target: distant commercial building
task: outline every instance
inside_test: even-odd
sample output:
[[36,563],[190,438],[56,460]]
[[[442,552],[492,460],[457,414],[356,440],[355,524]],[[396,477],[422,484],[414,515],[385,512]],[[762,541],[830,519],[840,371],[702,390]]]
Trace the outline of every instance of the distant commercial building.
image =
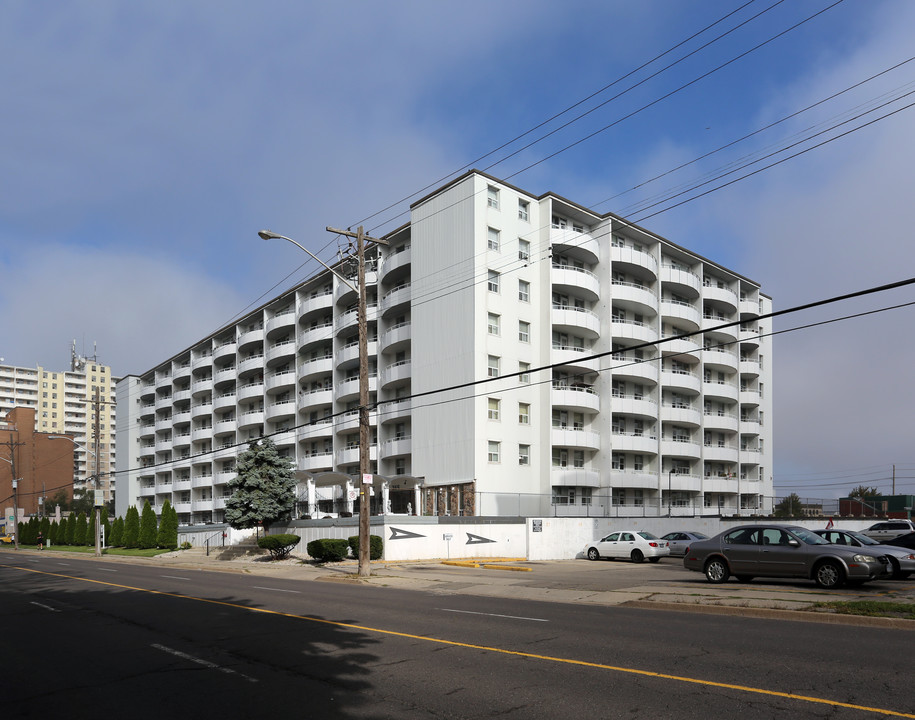
[[[771,301],[754,281],[614,215],[600,214],[553,194],[537,196],[473,170],[412,205],[411,222],[385,236],[388,244],[373,247],[367,273],[374,513],[497,515],[579,515],[752,514],[772,511],[772,384]],[[122,450],[117,513],[147,500],[159,510],[167,498],[185,523],[221,522],[239,445],[268,434],[299,471],[299,513],[313,516],[352,511],[359,483],[357,293],[325,270],[137,376],[126,376],[118,385],[118,445]],[[353,263],[343,261],[336,270],[353,274]]]
[[[71,479],[77,489],[85,489],[87,479],[96,473],[96,434],[98,438],[98,466],[101,476],[100,488],[106,501],[112,500],[115,486],[116,444],[115,378],[109,367],[99,363],[95,357],[85,357],[76,353],[75,341],[71,350],[71,366],[69,371],[53,371],[40,366],[29,368],[0,364],[0,415],[19,407],[30,408],[35,411],[35,431],[71,436],[75,448],[75,461],[71,470]],[[98,430],[94,429],[96,390],[100,401]]]
[[[4,513],[1,524],[6,524],[11,516],[15,516],[14,504],[18,509],[20,520],[31,515],[43,515],[53,513],[53,508],[45,507],[45,500],[62,491],[72,500],[72,473],[74,458],[74,445],[65,436],[35,431],[35,410],[30,408],[17,408],[0,416],[0,496],[3,500]],[[19,481],[15,493],[12,481],[14,477]]]

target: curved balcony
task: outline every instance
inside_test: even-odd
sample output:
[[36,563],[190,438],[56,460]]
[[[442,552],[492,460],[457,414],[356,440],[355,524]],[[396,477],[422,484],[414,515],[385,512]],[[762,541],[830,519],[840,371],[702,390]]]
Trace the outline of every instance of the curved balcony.
[[724,475],[707,475],[702,480],[702,488],[704,492],[708,492],[729,494],[736,494],[738,487],[738,481],[736,477]]
[[302,353],[310,350],[316,346],[329,343],[333,337],[333,322],[315,325],[301,331],[299,339],[299,348]]
[[741,359],[739,363],[739,372],[742,377],[758,377],[761,372],[760,364],[758,360],[747,360]]
[[[335,466],[341,466],[360,464],[360,451],[358,446],[346,448],[339,450],[335,453]],[[377,460],[377,447],[373,445],[369,449],[370,458],[373,462]]]
[[191,393],[192,397],[197,397],[203,393],[212,393],[214,385],[212,377],[193,379],[191,386]]
[[191,369],[191,365],[189,360],[185,361],[174,365],[172,376],[173,381],[176,385],[184,382],[190,379]]
[[739,423],[739,433],[742,435],[759,435],[761,431],[761,426],[757,418],[742,418]]
[[237,341],[237,347],[239,352],[242,352],[254,346],[262,346],[265,334],[263,328],[257,328],[246,331],[240,334]]
[[700,492],[702,488],[702,480],[699,476],[687,473],[675,473],[668,475],[667,486],[664,490],[679,491]]
[[322,470],[331,470],[333,467],[333,453],[329,452],[315,452],[300,457],[297,464],[298,470],[314,472]]
[[233,434],[237,431],[238,425],[235,418],[228,420],[221,420],[216,422],[213,427],[213,432],[214,436],[228,434]]
[[211,498],[206,500],[194,499],[192,502],[192,512],[206,512],[214,510],[214,500]]
[[658,263],[656,257],[650,253],[643,250],[638,250],[630,246],[619,247],[614,245],[610,249],[611,262],[621,272],[630,272],[639,277],[649,277],[653,279],[658,279]]
[[213,410],[213,405],[211,400],[207,400],[196,404],[191,407],[191,414],[192,418],[197,418],[211,415]]
[[714,444],[712,445],[705,445],[703,448],[703,459],[708,462],[736,463],[738,459],[738,452],[736,447],[725,445],[721,446]]
[[163,438],[156,437],[154,448],[156,452],[162,452],[171,451],[173,446],[171,436]]
[[333,404],[333,392],[332,388],[322,388],[305,392],[301,392],[299,396],[299,411],[306,414],[319,408]]
[[191,438],[192,442],[207,440],[211,438],[213,433],[213,429],[211,425],[206,427],[194,428],[191,432]]
[[214,385],[223,385],[235,381],[237,377],[236,367],[234,364],[230,366],[221,368],[217,367],[214,376]]
[[406,437],[389,439],[383,442],[381,448],[382,458],[394,458],[396,457],[410,455],[412,451],[412,438],[408,436]]
[[[338,383],[335,388],[336,399],[340,402],[345,402],[351,400],[358,399],[360,391],[359,386],[359,378],[355,377]],[[377,393],[377,376],[370,376],[368,377],[369,383],[369,394]]]
[[405,384],[411,380],[411,360],[403,360],[391,364],[383,368],[381,376],[382,389],[387,389]]
[[290,370],[285,372],[271,374],[266,377],[265,382],[265,386],[268,393],[276,393],[288,390],[292,390],[295,386],[296,379],[296,375],[294,371]]
[[305,360],[299,367],[299,382],[303,384],[317,378],[329,375],[334,371],[334,361],[332,356],[328,356]]
[[600,412],[600,396],[593,388],[585,386],[569,386],[557,387],[551,388],[551,405],[555,408],[561,408],[576,412],[595,413]]
[[670,265],[662,265],[660,276],[664,289],[691,299],[698,298],[701,292],[702,282],[701,278],[696,274],[691,271]]
[[214,348],[212,355],[213,362],[217,364],[223,363],[231,359],[233,361],[237,350],[237,345],[235,341],[229,341],[231,342],[226,342]]
[[629,282],[613,281],[611,286],[612,302],[613,306],[625,308],[635,313],[653,317],[658,314],[659,306],[658,299],[654,291],[645,286]]
[[732,433],[737,432],[738,428],[738,420],[736,414],[723,412],[705,412],[703,416],[705,429],[715,431],[724,431]]
[[757,299],[743,298],[739,300],[739,311],[742,319],[749,319],[757,317],[760,314],[759,303]]
[[747,465],[758,465],[761,460],[761,452],[756,448],[740,448],[740,463],[742,466]]
[[681,425],[687,425],[697,427],[701,425],[701,414],[699,410],[691,407],[685,407],[668,404],[662,405],[661,420],[664,422],[672,422]]
[[389,423],[412,417],[412,404],[410,399],[396,400],[383,402],[379,404],[377,414],[380,422],[385,423]]
[[409,275],[411,260],[411,245],[408,243],[397,247],[392,251],[385,255],[381,266],[380,281],[390,283],[398,279]]
[[661,315],[664,321],[674,321],[686,332],[698,331],[701,327],[702,319],[701,312],[696,306],[679,301],[668,299],[662,299],[661,304]]
[[296,344],[294,340],[285,340],[268,346],[266,353],[266,358],[268,365],[277,365],[291,360],[296,355]]
[[173,425],[173,421],[170,415],[166,417],[161,417],[157,416],[154,423],[153,427],[156,432],[165,431],[171,429]]
[[653,419],[658,417],[658,406],[654,401],[645,397],[636,397],[632,395],[619,396],[614,394],[611,398],[611,409],[614,414],[623,414],[638,417],[652,418]]
[[585,309],[567,305],[553,305],[551,309],[551,322],[553,330],[577,335],[589,339],[597,339],[600,335],[600,320],[596,313]]
[[738,397],[741,406],[748,406],[755,407],[760,404],[760,398],[758,390],[753,389],[751,390],[741,390]]
[[595,470],[571,467],[552,467],[550,473],[550,482],[552,487],[591,487],[595,488],[600,487],[600,473]]
[[669,439],[661,439],[661,452],[666,457],[675,457],[697,459],[701,458],[701,448],[698,443],[690,441],[677,441]]
[[[335,433],[340,433],[349,432],[359,429],[359,414],[358,410],[351,410],[340,416],[333,418],[333,429]],[[370,426],[375,426],[377,422],[377,412],[370,412],[369,419]]]
[[713,370],[724,370],[730,373],[736,373],[738,368],[738,357],[735,352],[714,348],[704,349],[702,353],[703,364],[705,368]]
[[[359,346],[358,341],[346,345],[336,354],[336,366],[340,371],[359,366]],[[378,345],[376,340],[367,340],[367,353],[369,357],[377,356]]]
[[144,484],[138,489],[138,493],[140,497],[154,497],[156,493],[156,489],[154,484],[150,484],[148,485]]
[[295,416],[297,407],[295,400],[287,400],[268,404],[266,410],[266,420],[273,422],[278,422],[285,419],[291,418]]
[[192,488],[208,488],[212,486],[213,482],[213,477],[211,473],[207,475],[200,475],[192,477]]
[[696,338],[692,337],[669,340],[665,338],[676,336],[667,335],[662,337],[662,342],[658,345],[664,357],[674,356],[682,362],[694,362],[698,363],[700,358],[701,347]]
[[703,382],[702,387],[704,396],[707,400],[724,401],[728,403],[735,403],[738,399],[738,390],[737,386],[731,383],[723,382]]
[[558,369],[567,369],[571,372],[598,372],[600,363],[599,359],[592,357],[590,351],[581,348],[577,348],[569,346],[552,346],[550,354],[551,364],[556,365]]
[[299,442],[303,443],[332,437],[335,429],[333,418],[324,418],[313,423],[306,424],[299,429],[300,435]]
[[697,375],[678,370],[672,371],[667,370],[661,372],[661,382],[664,387],[672,390],[685,392],[691,394],[699,394],[701,382]]
[[554,290],[560,293],[582,298],[593,302],[600,299],[600,282],[595,274],[587,270],[573,267],[554,264],[551,269],[551,283]]
[[264,412],[261,410],[254,410],[240,413],[237,420],[239,430],[243,430],[258,426],[263,425],[264,421]]
[[657,490],[659,481],[657,474],[645,471],[625,470],[610,470],[610,483],[615,488],[628,488]]
[[410,321],[406,321],[390,327],[384,331],[381,337],[380,349],[382,353],[394,353],[406,348],[410,344],[412,337],[412,329]]
[[577,430],[570,427],[564,428],[559,428],[553,427],[551,430],[551,445],[555,447],[576,448],[581,449],[596,450],[600,450],[600,437],[599,433],[588,430]]
[[614,452],[631,452],[649,455],[656,455],[658,451],[658,442],[656,437],[647,434],[623,433],[614,433],[611,437],[611,447]]
[[190,408],[189,405],[180,409],[175,409],[171,417],[172,424],[176,426],[185,423],[189,423],[191,416]]
[[649,325],[626,320],[613,319],[611,323],[611,331],[613,339],[626,339],[634,341],[640,344],[656,341],[657,337],[656,331]]
[[555,253],[561,253],[591,265],[599,263],[599,245],[597,240],[589,234],[569,228],[550,228],[550,241]]
[[658,363],[653,360],[638,360],[617,355],[612,358],[612,377],[615,379],[630,379],[636,382],[654,385],[658,383],[659,374],[658,369]]
[[409,306],[412,297],[411,282],[405,282],[387,291],[383,296],[381,302],[381,311],[382,317],[387,317],[406,310]]
[[714,302],[720,307],[726,309],[727,312],[734,313],[738,311],[738,296],[736,292],[730,288],[705,285],[702,292],[704,300],[709,300]]
[[191,435],[189,431],[188,432],[174,433],[172,440],[172,446],[174,450],[181,448],[190,447]]
[[[353,277],[348,284],[344,283],[339,279],[335,277],[334,284],[334,303],[338,305],[348,305],[357,302],[358,298],[358,279],[354,271]],[[365,281],[366,287],[377,285],[378,279],[378,275],[377,271],[367,269],[365,273]]]
[[[337,335],[341,335],[358,331],[358,308],[353,308],[335,317],[334,325],[335,331]],[[378,307],[377,303],[367,304],[366,313],[367,323],[369,323],[377,321]]]
[[320,292],[300,300],[298,315],[300,324],[309,324],[315,315],[323,316],[328,314],[332,311],[333,305],[333,292]]
[[285,332],[292,332],[295,328],[295,312],[290,309],[283,313],[275,315],[267,320],[266,325],[266,336],[268,340]]
[[155,403],[147,403],[140,406],[140,418],[145,419],[153,419],[155,412]]
[[744,329],[742,326],[739,331],[739,340],[742,347],[749,349],[758,349],[760,342],[760,332],[759,328],[755,327],[752,329]]
[[263,370],[264,362],[264,358],[262,354],[255,354],[257,355],[247,357],[240,359],[237,365],[237,375],[248,374],[255,372],[259,372]]
[[236,395],[239,402],[246,400],[263,398],[264,392],[264,386],[262,382],[256,382],[244,385],[243,385],[236,388]]
[[173,380],[171,374],[161,374],[157,373],[155,382],[155,386],[157,390],[168,390],[170,391]]

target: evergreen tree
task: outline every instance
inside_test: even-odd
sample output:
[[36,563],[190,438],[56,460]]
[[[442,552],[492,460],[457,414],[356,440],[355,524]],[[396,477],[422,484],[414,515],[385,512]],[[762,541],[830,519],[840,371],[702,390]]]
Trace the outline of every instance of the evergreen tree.
[[120,547],[123,543],[123,538],[124,522],[123,518],[117,517],[111,525],[109,545],[112,547]]
[[88,527],[88,523],[85,514],[80,513],[76,521],[72,544],[77,546],[86,544],[86,536]]
[[104,531],[103,542],[106,546],[110,544],[111,527],[111,523],[109,520],[109,512],[107,506],[103,506],[101,512],[101,521]]
[[95,547],[95,514],[94,509],[88,514],[88,522],[85,540],[84,543],[86,546]]
[[71,546],[75,544],[74,539],[76,530],[77,520],[77,516],[71,513],[67,521],[66,544]]
[[774,517],[799,517],[803,516],[803,505],[799,496],[795,493],[791,493],[776,505],[774,509]]
[[157,546],[162,548],[177,549],[177,542],[178,522],[177,513],[171,505],[169,500],[165,500],[163,507],[159,528],[157,540]]
[[134,548],[138,547],[140,524],[139,513],[135,505],[128,508],[124,522],[124,527],[122,543],[125,548]]
[[155,548],[157,540],[157,517],[148,500],[145,501],[140,521],[138,543],[141,549]]
[[58,529],[57,538],[58,545],[69,545],[68,534],[69,520],[66,516],[61,518]]
[[46,516],[39,522],[39,532],[41,532],[43,538],[46,544],[49,541],[51,524],[50,518]]
[[226,501],[225,519],[235,529],[256,527],[260,522],[266,531],[272,523],[289,516],[294,506],[295,498],[295,479],[293,465],[289,459],[279,455],[273,442],[269,438],[258,441],[252,441],[247,450],[238,456],[236,464],[236,477],[229,481],[228,488],[233,494]]
[[58,537],[59,525],[56,520],[51,522],[48,534],[48,540],[51,545],[56,545],[58,542]]

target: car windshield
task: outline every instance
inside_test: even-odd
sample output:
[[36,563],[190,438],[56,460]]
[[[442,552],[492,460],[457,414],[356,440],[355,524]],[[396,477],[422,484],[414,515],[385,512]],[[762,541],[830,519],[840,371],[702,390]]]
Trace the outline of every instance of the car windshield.
[[646,531],[640,531],[639,530],[638,535],[647,540],[657,540],[658,538],[651,533]]
[[817,534],[805,528],[797,527],[787,528],[791,533],[806,544],[817,545],[830,544],[829,541]]
[[880,543],[867,536],[857,532],[849,531],[847,534],[854,538],[863,545],[879,545]]
[[698,539],[708,539],[708,536],[700,532],[692,532],[693,537],[697,538]]

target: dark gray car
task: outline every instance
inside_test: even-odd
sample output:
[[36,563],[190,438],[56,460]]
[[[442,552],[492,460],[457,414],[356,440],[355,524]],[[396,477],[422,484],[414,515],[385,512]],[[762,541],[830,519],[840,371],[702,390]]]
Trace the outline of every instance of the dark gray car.
[[832,544],[812,531],[798,526],[764,525],[745,525],[730,529],[709,540],[692,543],[684,559],[684,567],[689,570],[703,572],[709,582],[723,583],[732,575],[744,583],[756,577],[799,578],[813,579],[821,588],[836,588],[847,582],[856,584],[892,575],[889,561],[884,555],[872,553],[861,548],[849,548]]
[[882,544],[858,532],[838,529],[819,529],[813,531],[831,543],[851,547],[864,548],[863,553],[886,555],[892,567],[892,579],[907,579],[915,570],[915,552],[905,548]]

